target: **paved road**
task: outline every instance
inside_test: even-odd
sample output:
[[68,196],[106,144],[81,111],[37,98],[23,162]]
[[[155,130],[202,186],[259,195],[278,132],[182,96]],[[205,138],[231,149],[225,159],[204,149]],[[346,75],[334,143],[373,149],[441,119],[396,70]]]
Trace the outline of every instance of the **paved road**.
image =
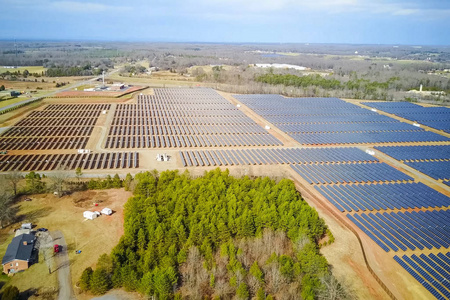
[[70,264],[67,249],[67,245],[63,235],[60,231],[52,232],[53,240],[54,244],[62,245],[62,251],[54,256],[55,260],[54,271],[58,271],[58,276],[59,289],[58,300],[65,300],[76,299],[73,292],[71,279],[70,272]]
[[[80,82],[71,85],[62,89],[57,90],[41,96],[27,99],[13,104],[0,108],[0,112],[11,108],[31,102],[35,101],[36,99],[48,97],[55,95],[57,93],[65,91],[71,90],[79,86],[84,85],[97,80],[97,79],[102,77],[100,77],[96,76],[96,77]],[[118,68],[108,73],[105,73],[105,78],[110,75],[114,74],[120,70],[120,68]]]

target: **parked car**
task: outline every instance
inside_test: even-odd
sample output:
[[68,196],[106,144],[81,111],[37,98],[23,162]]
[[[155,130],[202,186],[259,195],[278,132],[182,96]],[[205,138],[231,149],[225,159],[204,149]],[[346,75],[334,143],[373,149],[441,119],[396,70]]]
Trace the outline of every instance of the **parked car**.
[[49,230],[45,228],[40,228],[36,230],[39,232],[46,232]]
[[32,201],[32,199],[30,198],[25,198],[24,201]]
[[58,253],[62,251],[62,246],[61,245],[55,244],[54,247],[54,253]]

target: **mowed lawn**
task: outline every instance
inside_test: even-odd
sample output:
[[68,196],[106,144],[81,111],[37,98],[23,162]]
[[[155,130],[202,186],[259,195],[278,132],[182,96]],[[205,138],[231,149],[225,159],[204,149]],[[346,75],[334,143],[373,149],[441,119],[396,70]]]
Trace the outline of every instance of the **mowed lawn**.
[[[29,99],[28,97],[22,97],[24,96],[16,97],[10,97],[9,94],[5,95],[1,93],[0,94],[0,108],[19,102]],[[6,100],[1,100],[3,99],[8,99]]]
[[[20,227],[21,222],[31,222],[38,227],[35,228],[46,227],[50,232],[60,230],[63,234],[66,242],[69,255],[72,284],[75,285],[84,269],[90,266],[94,267],[99,256],[104,253],[109,253],[118,242],[123,233],[123,206],[130,196],[132,192],[127,192],[122,189],[114,189],[110,190],[102,190],[78,192],[59,198],[51,194],[34,195],[29,196],[33,201],[27,202],[20,200],[16,205],[19,210],[17,216],[19,222],[0,230],[0,257],[3,257],[7,247],[14,235],[13,229]],[[57,285],[57,272],[48,273],[48,268],[43,258],[39,256],[39,263],[32,265],[31,268],[8,279],[4,277],[0,277],[0,286],[16,285],[20,291],[35,290],[50,293],[56,293]],[[101,216],[94,220],[85,220],[82,213],[87,210],[100,210],[105,207],[111,208],[114,213],[110,216]],[[75,254],[75,250],[81,250],[81,254]],[[79,291],[74,287],[75,295]],[[94,206],[94,202],[99,203],[99,206]],[[53,264],[52,269],[57,268]]]

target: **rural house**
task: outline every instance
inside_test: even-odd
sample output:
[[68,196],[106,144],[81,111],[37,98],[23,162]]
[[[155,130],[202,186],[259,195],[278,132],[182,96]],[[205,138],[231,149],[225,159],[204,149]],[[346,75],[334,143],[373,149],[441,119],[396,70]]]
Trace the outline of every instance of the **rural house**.
[[3,270],[4,274],[15,273],[29,268],[34,245],[35,236],[31,234],[21,234],[23,235],[16,236],[8,246],[5,254],[2,260]]

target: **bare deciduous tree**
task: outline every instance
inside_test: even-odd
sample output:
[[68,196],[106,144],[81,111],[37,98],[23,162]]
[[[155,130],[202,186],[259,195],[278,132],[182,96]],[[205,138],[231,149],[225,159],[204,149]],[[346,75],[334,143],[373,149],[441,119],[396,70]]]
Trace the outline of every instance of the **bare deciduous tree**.
[[8,191],[6,182],[4,177],[1,177],[0,180],[0,229],[1,227],[2,229],[5,224],[9,224],[14,218],[15,213],[11,206],[12,206],[12,202],[13,198],[10,192]]
[[189,294],[192,299],[200,299],[202,294],[202,286],[209,285],[209,276],[206,270],[203,265],[203,259],[197,247],[190,247],[187,259],[185,263],[181,268],[181,272],[183,280],[183,284],[186,289],[186,293]]
[[331,300],[356,299],[353,291],[344,283],[342,283],[338,280],[331,274],[328,274],[321,278],[321,282],[323,287],[318,293],[318,299]]
[[53,187],[55,192],[57,193],[58,197],[62,197],[65,185],[67,180],[70,176],[69,172],[67,172],[67,170],[66,166],[60,165],[59,165],[52,174],[53,175],[49,176],[53,183]]
[[19,182],[23,179],[23,177],[21,173],[17,170],[16,170],[9,172],[6,176],[6,178],[9,183],[11,188],[12,188],[14,195],[14,196],[17,195],[17,190]]

